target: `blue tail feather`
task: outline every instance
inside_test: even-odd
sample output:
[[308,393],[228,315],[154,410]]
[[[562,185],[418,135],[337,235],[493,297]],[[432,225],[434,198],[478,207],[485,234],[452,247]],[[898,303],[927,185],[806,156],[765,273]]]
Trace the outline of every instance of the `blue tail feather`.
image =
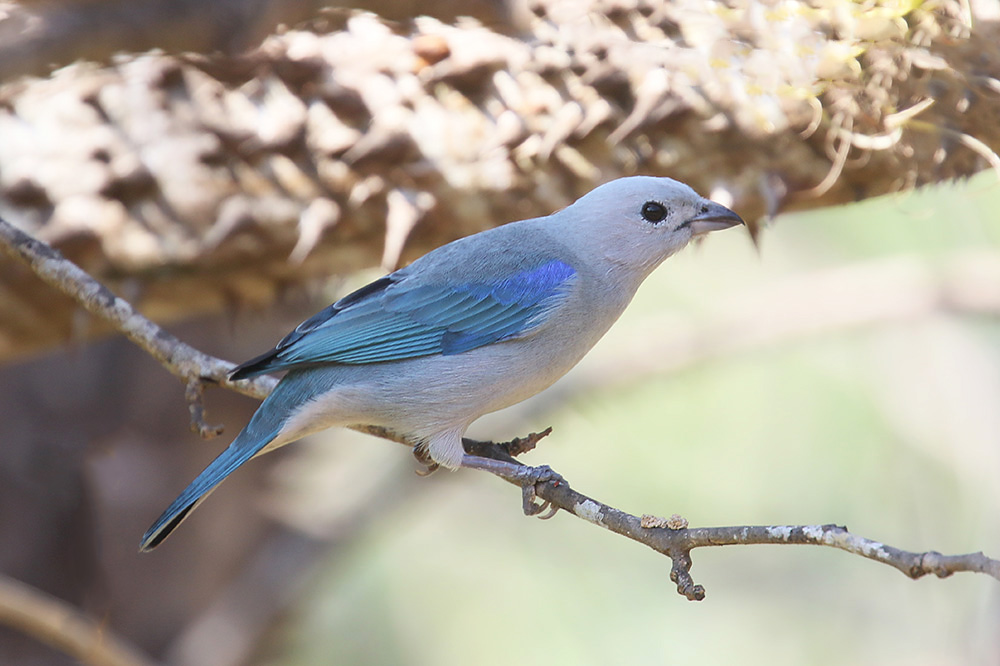
[[277,430],[266,437],[259,437],[250,433],[249,428],[240,433],[225,451],[221,454],[184,490],[143,535],[140,545],[140,551],[147,552],[153,549],[163,541],[211,491],[229,475],[255,455],[275,438]]
[[289,417],[312,398],[329,390],[340,381],[338,374],[331,368],[295,369],[287,374],[255,413],[246,427],[233,441],[180,495],[153,524],[143,537],[140,546],[141,551],[150,551],[163,541],[211,491],[230,474],[260,452],[278,436]]

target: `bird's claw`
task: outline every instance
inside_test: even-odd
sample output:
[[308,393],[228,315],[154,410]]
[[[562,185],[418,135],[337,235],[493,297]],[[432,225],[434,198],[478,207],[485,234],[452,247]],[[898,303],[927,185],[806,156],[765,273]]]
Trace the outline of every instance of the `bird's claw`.
[[522,506],[525,516],[537,516],[549,509],[549,513],[541,517],[546,519],[551,518],[558,510],[558,506],[550,509],[551,503],[547,500],[536,504],[537,494],[536,488],[538,484],[551,482],[557,485],[565,481],[563,477],[554,471],[547,465],[535,467],[522,466],[516,473],[514,480],[522,486]]
[[439,469],[440,465],[433,460],[426,449],[420,446],[415,446],[412,451],[415,458],[420,464],[424,466],[423,469],[418,469],[414,471],[418,476],[425,477],[429,476]]
[[463,467],[488,471],[522,488],[522,506],[524,514],[528,516],[535,516],[549,509],[549,513],[543,517],[550,518],[558,508],[550,508],[551,504],[548,500],[540,504],[536,503],[538,484],[550,483],[556,486],[565,483],[564,478],[546,465],[534,467],[526,466],[513,461],[506,461],[466,454],[463,458],[461,463]]
[[[548,520],[555,516],[560,509],[560,507],[550,503],[549,501],[546,501],[541,505],[539,515],[536,517],[541,520]],[[547,506],[548,511],[543,514],[541,513]]]

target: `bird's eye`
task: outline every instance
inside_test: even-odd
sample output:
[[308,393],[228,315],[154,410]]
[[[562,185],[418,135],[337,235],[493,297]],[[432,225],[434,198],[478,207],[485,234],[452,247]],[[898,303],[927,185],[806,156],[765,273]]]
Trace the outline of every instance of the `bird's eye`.
[[654,201],[648,201],[643,206],[641,210],[642,217],[647,221],[654,224],[661,222],[667,216],[668,212],[667,208],[661,203]]

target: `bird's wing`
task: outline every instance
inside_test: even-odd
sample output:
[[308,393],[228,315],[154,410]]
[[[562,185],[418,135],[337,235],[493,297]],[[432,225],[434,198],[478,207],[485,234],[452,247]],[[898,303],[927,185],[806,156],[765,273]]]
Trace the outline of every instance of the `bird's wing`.
[[527,334],[543,323],[549,313],[564,300],[576,275],[572,266],[551,258],[500,277],[455,283],[433,282],[415,279],[404,270],[382,278],[345,297],[301,324],[268,353],[239,366],[230,374],[234,380],[269,372],[324,363],[359,364],[384,362],[437,354],[450,355]]

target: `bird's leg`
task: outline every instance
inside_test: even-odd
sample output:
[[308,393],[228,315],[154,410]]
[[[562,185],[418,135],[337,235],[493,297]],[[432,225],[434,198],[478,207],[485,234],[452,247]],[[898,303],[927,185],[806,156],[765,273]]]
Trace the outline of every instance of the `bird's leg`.
[[526,516],[535,516],[548,509],[548,502],[541,504],[536,504],[536,484],[550,482],[557,484],[564,482],[563,478],[546,465],[535,467],[526,466],[518,463],[473,455],[465,454],[461,462],[462,467],[484,470],[522,487],[522,507]]
[[[463,444],[466,454],[465,459],[477,459],[484,462],[463,465],[489,471],[522,487],[524,513],[530,516],[535,515],[543,519],[549,519],[558,511],[558,507],[549,508],[550,504],[547,500],[536,505],[536,482],[531,484],[532,477],[540,477],[551,474],[551,478],[541,478],[541,482],[550,480],[557,483],[565,481],[547,466],[535,468],[525,466],[512,457],[532,450],[538,441],[552,432],[550,427],[538,433],[534,433],[502,443],[486,442],[463,438]],[[493,465],[493,461],[504,465]],[[541,515],[547,508],[549,512]]]

